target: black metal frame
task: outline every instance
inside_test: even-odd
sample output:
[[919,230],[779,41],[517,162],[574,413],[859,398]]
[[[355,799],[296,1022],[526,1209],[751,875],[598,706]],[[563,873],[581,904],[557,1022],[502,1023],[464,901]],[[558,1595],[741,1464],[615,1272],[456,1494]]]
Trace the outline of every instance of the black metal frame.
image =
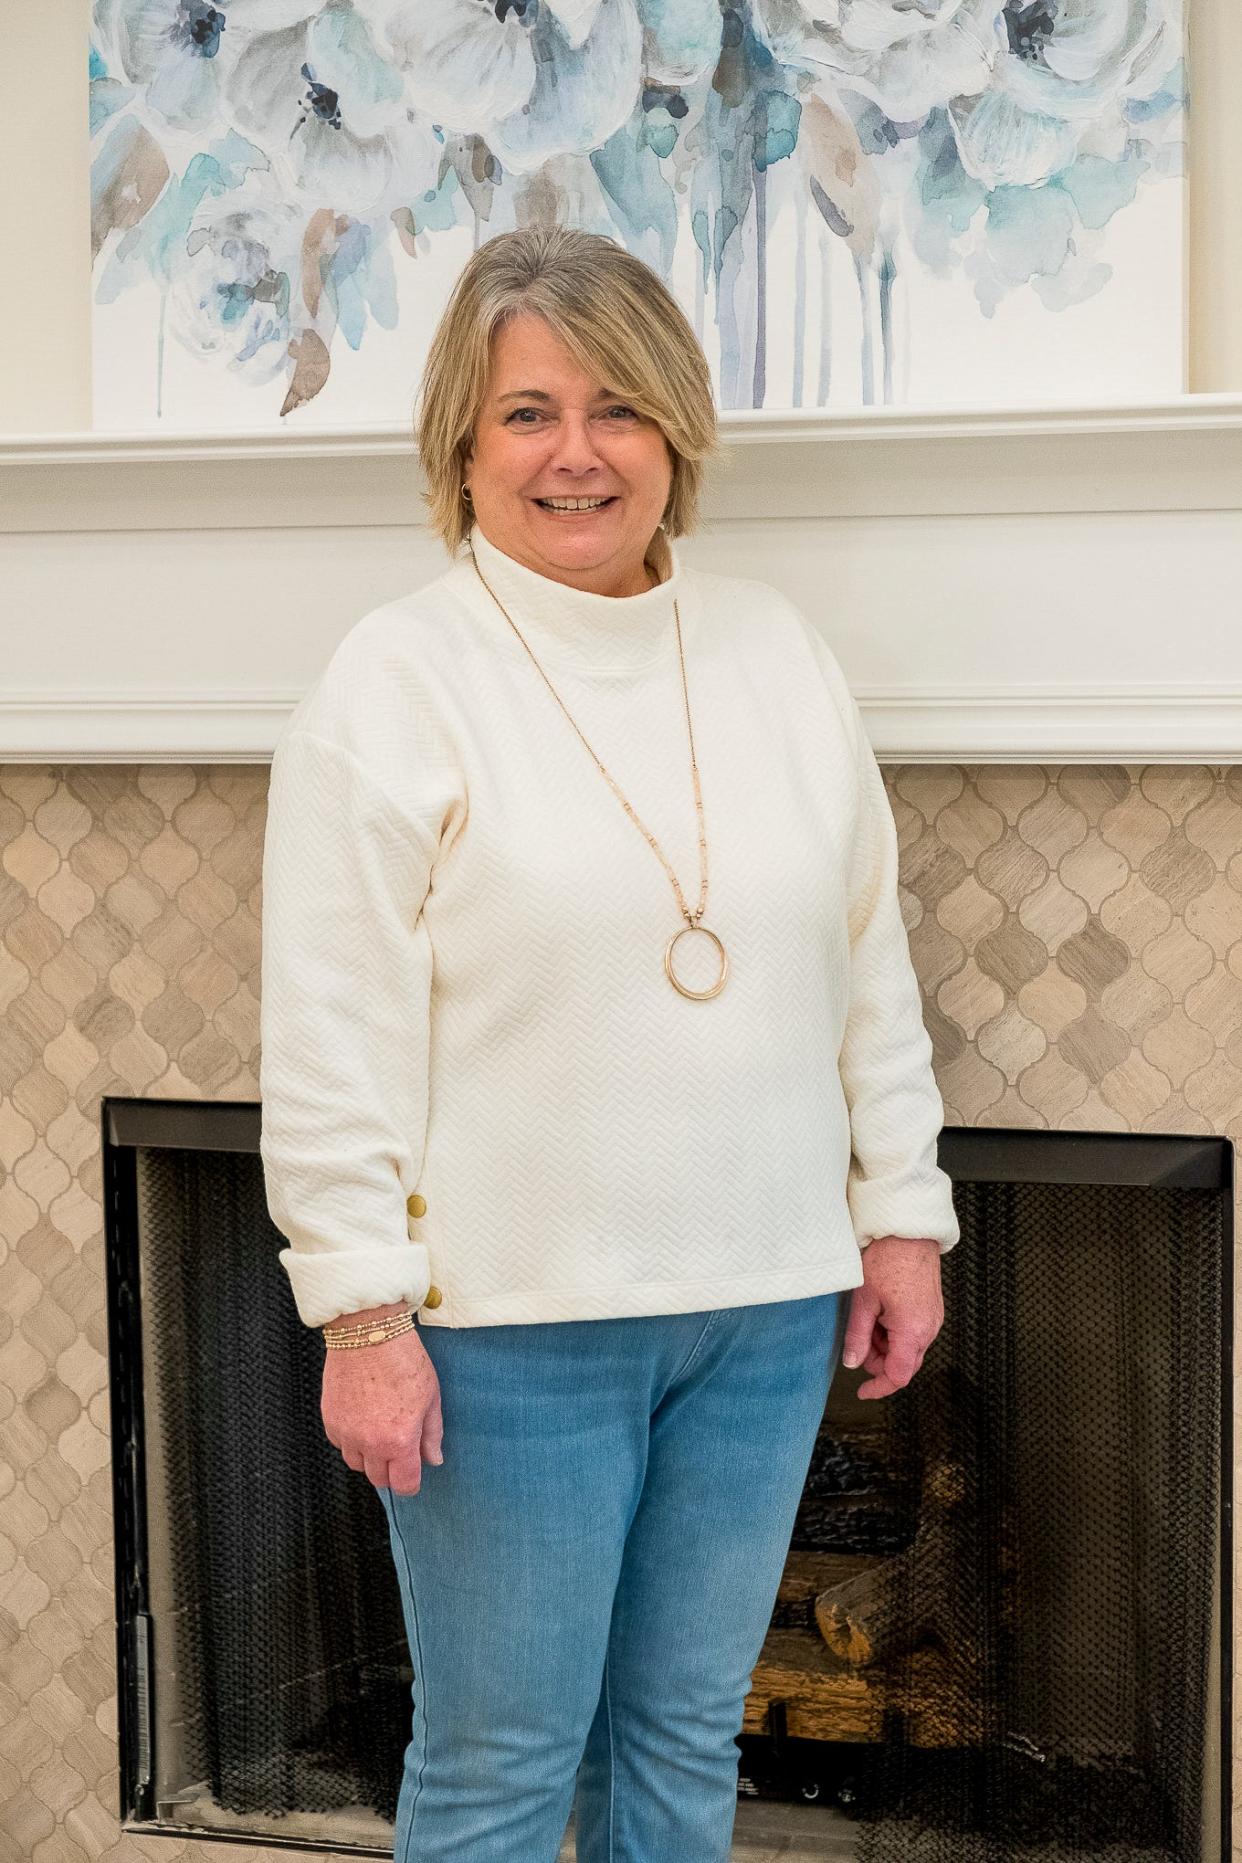
[[[261,1103],[103,1096],[100,1112],[104,1191],[117,1635],[119,1811],[125,1829],[255,1846],[256,1835],[161,1821],[154,1818],[151,1740],[154,1715],[149,1589],[137,1206],[137,1150],[177,1148],[260,1153]],[[1219,1345],[1221,1494],[1220,1644],[1216,1653],[1220,1683],[1221,1863],[1232,1857],[1232,1688],[1234,1495],[1231,1343],[1234,1323],[1234,1196],[1236,1149],[1232,1140],[1220,1137],[1051,1131],[1025,1128],[944,1126],[938,1141],[938,1162],[954,1182],[1083,1183],[1216,1189],[1226,1192],[1221,1292],[1222,1336]],[[821,1779],[839,1788],[849,1754],[811,1766],[813,1742],[789,1740],[776,1702],[768,1736],[738,1736],[742,1756],[798,1797],[802,1779]],[[372,1847],[263,1833],[263,1845],[370,1857],[387,1854]]]

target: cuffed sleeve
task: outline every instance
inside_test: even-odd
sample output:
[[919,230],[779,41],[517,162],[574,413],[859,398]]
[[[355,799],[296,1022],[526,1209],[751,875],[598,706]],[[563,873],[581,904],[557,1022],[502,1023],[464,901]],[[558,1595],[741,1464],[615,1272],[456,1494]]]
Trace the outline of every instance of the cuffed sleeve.
[[931,1237],[945,1253],[961,1238],[948,1176],[937,1164],[937,1139],[943,1124],[943,1105],[932,1069],[932,1046],[923,1021],[921,999],[899,903],[897,834],[883,779],[856,701],[846,690],[854,739],[859,801],[849,887],[850,982],[848,1015],[837,1065],[850,1114],[852,1154],[847,1187],[848,1203],[860,1249],[879,1236]]
[[261,1151],[270,1216],[289,1244],[279,1252],[301,1320],[317,1326],[359,1309],[403,1299],[421,1306],[430,1280],[427,1248],[410,1240],[406,1202],[420,1175],[427,1114],[431,946],[421,914],[436,848],[425,828],[398,811],[351,751],[305,730],[286,728],[273,757],[263,860],[261,1028]]

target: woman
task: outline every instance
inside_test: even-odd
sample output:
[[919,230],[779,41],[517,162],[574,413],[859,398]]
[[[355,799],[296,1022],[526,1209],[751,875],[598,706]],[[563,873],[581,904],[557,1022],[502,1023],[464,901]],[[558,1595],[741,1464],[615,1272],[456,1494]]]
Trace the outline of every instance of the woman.
[[716,1863],[729,1855],[742,1707],[767,1628],[843,1330],[846,1362],[865,1365],[873,1398],[907,1384],[943,1321],[938,1256],[959,1239],[949,1181],[935,1161],[942,1112],[898,901],[895,826],[858,711],[830,648],[794,606],[767,583],[688,566],[676,540],[695,526],[703,462],[717,441],[708,364],[678,306],[648,267],[602,236],[555,227],[495,236],[464,267],[429,350],[418,431],[434,525],[455,558],[445,574],[359,620],[287,723],[273,760],[264,866],[263,1147],[268,1199],[300,1318],[325,1330],[323,1424],[348,1463],[375,1484],[387,1515],[414,1669],[414,1715],[396,1823],[396,1863],[553,1863],[577,1789],[576,1846],[583,1863]]

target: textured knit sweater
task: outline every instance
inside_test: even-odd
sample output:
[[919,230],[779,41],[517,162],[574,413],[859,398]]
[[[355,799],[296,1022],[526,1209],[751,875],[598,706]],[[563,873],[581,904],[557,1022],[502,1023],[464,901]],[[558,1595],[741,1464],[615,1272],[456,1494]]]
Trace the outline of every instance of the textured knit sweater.
[[[585,593],[533,572],[476,530],[472,546],[431,583],[373,610],[352,626],[281,732],[272,763],[263,867],[261,1146],[270,1216],[289,1244],[279,1252],[301,1320],[314,1326],[368,1306],[408,1299],[424,1324],[455,1327],[685,1312],[806,1297],[862,1284],[861,1247],[882,1234],[959,1240],[950,1182],[936,1161],[943,1115],[899,902],[895,823],[857,705],[828,643],[790,600],[766,583],[691,567],[666,543],[661,584],[631,598]],[[673,602],[677,601],[709,850],[708,925],[729,954],[725,987],[707,1001],[680,995],[664,972],[665,945],[684,922],[665,868],[599,771],[581,732],[670,860],[692,912],[699,899],[699,847]],[[706,989],[718,970],[706,939],[686,937],[673,956],[679,978]],[[575,730],[478,571],[502,601],[579,729]]]

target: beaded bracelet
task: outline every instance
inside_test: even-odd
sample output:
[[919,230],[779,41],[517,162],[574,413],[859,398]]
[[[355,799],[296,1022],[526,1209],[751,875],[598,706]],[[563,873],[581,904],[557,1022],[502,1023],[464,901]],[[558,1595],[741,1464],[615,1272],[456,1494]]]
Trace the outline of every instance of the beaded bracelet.
[[413,1329],[415,1322],[413,1310],[406,1310],[375,1322],[359,1323],[349,1327],[335,1328],[323,1327],[323,1336],[328,1349],[351,1349],[381,1342]]

